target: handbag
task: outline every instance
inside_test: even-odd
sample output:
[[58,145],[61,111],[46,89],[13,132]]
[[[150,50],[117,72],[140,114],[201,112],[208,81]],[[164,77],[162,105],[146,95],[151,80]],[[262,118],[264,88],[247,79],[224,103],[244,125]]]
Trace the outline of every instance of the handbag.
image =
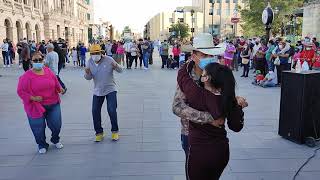
[[279,57],[277,57],[274,61],[274,65],[280,65],[281,63]]
[[249,63],[249,59],[247,58],[242,58],[242,64],[248,64]]

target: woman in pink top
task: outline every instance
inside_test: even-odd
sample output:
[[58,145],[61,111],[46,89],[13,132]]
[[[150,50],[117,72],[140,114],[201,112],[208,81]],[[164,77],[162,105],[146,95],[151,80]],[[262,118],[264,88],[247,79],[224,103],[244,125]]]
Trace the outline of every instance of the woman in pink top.
[[179,65],[179,57],[181,52],[180,48],[178,44],[175,44],[172,50],[172,53],[174,57],[174,61],[177,62],[178,62]]
[[235,46],[234,46],[232,41],[229,41],[226,47],[226,49],[224,55],[225,65],[230,68],[232,68],[231,65],[233,64],[233,60],[234,54],[236,51],[236,50]]
[[32,131],[39,149],[39,154],[45,154],[49,146],[49,145],[46,141],[45,131],[47,123],[49,128],[52,132],[51,142],[59,149],[63,148],[63,146],[60,142],[60,137],[59,137],[61,126],[61,116],[60,99],[59,94],[64,92],[55,74],[48,68],[44,66],[43,58],[40,53],[35,53],[32,58],[32,62],[33,68],[24,73],[19,79],[17,90],[19,96],[22,100],[27,117]]
[[118,61],[117,61],[121,66],[121,62],[122,62],[124,67],[125,63],[124,60],[125,48],[123,46],[123,42],[119,42],[118,45],[116,53],[117,53]]

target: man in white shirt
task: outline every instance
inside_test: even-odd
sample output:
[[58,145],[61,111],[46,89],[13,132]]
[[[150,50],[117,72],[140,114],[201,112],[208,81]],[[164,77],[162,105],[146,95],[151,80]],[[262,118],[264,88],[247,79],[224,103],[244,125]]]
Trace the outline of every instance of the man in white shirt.
[[55,74],[56,75],[61,86],[64,90],[65,90],[63,94],[67,91],[67,89],[65,85],[62,81],[59,76],[58,69],[59,57],[58,53],[54,51],[54,45],[50,43],[50,44],[47,45],[47,53],[45,61],[46,66],[50,68]]
[[126,54],[126,61],[127,67],[129,70],[129,66],[130,62],[129,64],[131,57],[131,53],[132,43],[130,39],[129,41],[127,41],[124,45],[125,50]]
[[3,59],[4,67],[10,67],[9,58],[10,58],[9,55],[9,51],[8,53],[9,49],[9,45],[6,39],[4,39],[3,42],[2,46],[1,44],[2,55]]

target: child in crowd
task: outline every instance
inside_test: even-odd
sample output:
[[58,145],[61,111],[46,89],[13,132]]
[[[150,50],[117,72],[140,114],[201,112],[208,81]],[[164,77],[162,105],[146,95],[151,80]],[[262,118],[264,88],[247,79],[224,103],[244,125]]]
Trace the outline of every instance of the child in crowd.
[[260,70],[256,70],[256,79],[251,83],[254,85],[260,85],[260,84],[264,79],[264,77]]
[[70,55],[72,58],[72,59],[74,66],[75,66],[79,65],[78,56],[78,54],[76,53],[78,53],[75,47],[73,47],[71,52]]
[[171,66],[173,62],[173,58],[172,55],[170,55],[167,61],[167,67],[170,69],[173,67]]
[[260,81],[259,85],[264,88],[271,87],[275,87],[277,83],[276,75],[273,71],[269,71],[269,72],[266,76],[262,81]]

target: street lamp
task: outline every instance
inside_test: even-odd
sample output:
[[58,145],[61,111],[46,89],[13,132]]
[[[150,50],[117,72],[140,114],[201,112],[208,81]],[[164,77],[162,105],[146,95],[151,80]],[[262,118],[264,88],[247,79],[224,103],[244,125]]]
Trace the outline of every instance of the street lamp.
[[271,28],[273,26],[271,26],[274,19],[274,13],[271,7],[270,2],[269,0],[267,7],[264,10],[262,14],[262,21],[265,26],[266,32],[266,38],[267,42],[269,41]]
[[192,40],[194,36],[194,16],[195,10],[193,9],[192,8],[190,12],[191,14],[191,18],[192,26],[191,30],[192,36]]

